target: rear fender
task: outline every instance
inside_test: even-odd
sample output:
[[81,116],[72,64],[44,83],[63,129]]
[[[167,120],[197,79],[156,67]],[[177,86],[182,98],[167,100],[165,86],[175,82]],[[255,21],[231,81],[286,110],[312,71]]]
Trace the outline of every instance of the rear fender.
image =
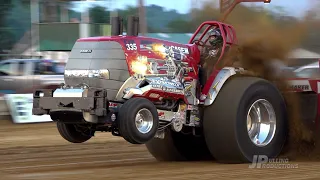
[[223,67],[225,68],[221,69],[219,73],[218,73],[210,87],[210,89],[204,102],[204,105],[207,106],[211,105],[214,101],[224,84],[228,79],[236,74],[239,70],[239,68],[229,67]]

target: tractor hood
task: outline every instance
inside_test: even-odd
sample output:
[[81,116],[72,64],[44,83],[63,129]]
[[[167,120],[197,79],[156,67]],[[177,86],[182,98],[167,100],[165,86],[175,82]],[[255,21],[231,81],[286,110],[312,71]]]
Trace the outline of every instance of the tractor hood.
[[167,74],[169,70],[168,69],[173,62],[178,63],[183,61],[189,63],[198,64],[200,57],[200,53],[196,46],[197,45],[186,45],[152,38],[136,36],[110,36],[108,37],[98,37],[84,38],[77,40],[77,41],[72,49],[65,68],[65,83],[71,86],[75,86],[81,84],[85,84],[89,86],[110,89],[109,98],[113,99],[126,80],[131,76]]

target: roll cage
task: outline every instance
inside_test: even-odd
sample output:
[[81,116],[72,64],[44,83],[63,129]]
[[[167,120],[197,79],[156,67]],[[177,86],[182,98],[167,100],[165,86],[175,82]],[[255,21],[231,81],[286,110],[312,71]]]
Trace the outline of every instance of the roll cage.
[[208,39],[209,38],[204,38],[206,37],[209,30],[215,27],[220,29],[223,40],[223,44],[220,56],[217,61],[213,68],[214,68],[211,74],[208,79],[208,83],[206,83],[202,91],[202,94],[207,94],[210,88],[211,84],[210,82],[214,82],[213,81],[218,73],[222,68],[217,66],[223,58],[224,55],[226,51],[228,51],[231,46],[236,45],[237,45],[238,42],[235,30],[232,26],[227,24],[215,21],[206,21],[199,26],[191,38],[188,43],[192,44],[196,41],[201,41],[205,44],[207,43]]
[[202,34],[198,40],[202,40],[202,39],[208,31],[210,29],[214,26],[217,26],[221,31],[223,39],[223,45],[221,54],[218,60],[215,65],[214,64],[213,70],[207,81],[207,82],[202,90],[202,95],[207,95],[210,89],[215,78],[219,72],[222,68],[217,66],[223,58],[225,51],[229,49],[232,45],[237,45],[237,39],[235,31],[233,27],[224,23],[223,23],[227,17],[238,4],[244,2],[262,2],[266,4],[272,3],[271,2],[271,0],[220,0],[220,10],[223,15],[221,20],[219,21],[221,22],[215,21],[207,21],[201,24],[196,31],[192,37],[189,41],[190,45],[194,42],[196,37],[199,36],[199,32],[206,26],[207,26]]

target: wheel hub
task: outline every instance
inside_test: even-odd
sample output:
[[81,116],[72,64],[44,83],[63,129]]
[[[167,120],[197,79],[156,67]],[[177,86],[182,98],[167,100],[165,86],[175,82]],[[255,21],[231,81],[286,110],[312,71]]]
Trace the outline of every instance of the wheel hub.
[[144,108],[140,110],[139,110],[137,114],[136,113],[135,122],[136,128],[137,128],[139,132],[144,134],[149,133],[153,126],[153,118],[152,114],[148,109]]
[[276,115],[274,110],[272,106],[267,100],[263,99],[259,99],[253,103],[249,109],[247,116],[247,128],[248,134],[252,142],[257,146],[262,147],[268,145],[272,140],[274,136],[276,129]]

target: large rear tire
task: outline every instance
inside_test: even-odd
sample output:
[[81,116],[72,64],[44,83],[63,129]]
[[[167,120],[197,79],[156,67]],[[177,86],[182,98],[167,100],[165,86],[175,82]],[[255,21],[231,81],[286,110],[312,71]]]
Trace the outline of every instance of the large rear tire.
[[168,128],[165,131],[165,135],[164,139],[155,138],[145,144],[149,152],[159,161],[192,161],[209,160],[213,159],[207,147],[203,136],[201,137],[196,137],[191,134],[187,135],[181,133],[175,132]]
[[76,125],[72,124],[68,124],[61,122],[57,122],[57,128],[61,136],[66,140],[72,143],[82,143],[90,139],[92,136],[83,132],[82,132],[76,128]]
[[[255,155],[263,155],[269,158],[277,157],[281,152],[286,140],[288,130],[286,108],[284,99],[281,94],[275,86],[266,80],[254,77],[235,77],[227,81],[219,93],[213,104],[208,107],[204,110],[204,133],[208,148],[218,162],[229,163],[243,163],[252,162]],[[263,135],[262,130],[265,130]]]

